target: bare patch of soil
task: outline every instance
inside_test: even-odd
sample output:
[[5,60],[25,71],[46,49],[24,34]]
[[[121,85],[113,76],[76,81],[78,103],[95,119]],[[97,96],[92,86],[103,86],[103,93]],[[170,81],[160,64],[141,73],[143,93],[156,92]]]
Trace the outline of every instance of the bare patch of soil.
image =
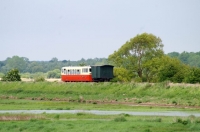
[[45,118],[40,115],[39,116],[37,115],[0,115],[0,121],[20,121],[24,120],[37,119],[42,119]]

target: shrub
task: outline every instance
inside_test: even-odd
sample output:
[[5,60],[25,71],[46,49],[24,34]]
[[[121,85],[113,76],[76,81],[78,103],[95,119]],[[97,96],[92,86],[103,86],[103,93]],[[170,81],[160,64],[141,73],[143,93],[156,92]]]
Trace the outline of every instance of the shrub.
[[6,74],[2,77],[2,81],[21,81],[21,78],[19,74],[19,70],[17,69],[13,69],[11,70]]
[[196,83],[200,83],[200,68],[192,67],[193,68],[189,68],[191,69],[186,73],[185,80],[186,83],[191,83],[195,84]]
[[60,78],[60,70],[58,69],[54,69],[56,70],[50,71],[47,73],[47,78]]
[[41,76],[39,77],[37,77],[33,80],[36,82],[44,82],[45,80],[45,78]]
[[191,122],[188,120],[183,120],[180,118],[178,118],[176,122],[179,123],[184,124],[182,125],[186,125]]
[[82,116],[86,114],[84,113],[79,112],[78,114],[77,112],[77,116]]
[[116,122],[123,122],[127,121],[125,117],[121,116],[122,117],[118,117],[113,120]]
[[60,117],[60,115],[58,114],[57,115],[56,114],[54,118],[56,119],[59,119]]

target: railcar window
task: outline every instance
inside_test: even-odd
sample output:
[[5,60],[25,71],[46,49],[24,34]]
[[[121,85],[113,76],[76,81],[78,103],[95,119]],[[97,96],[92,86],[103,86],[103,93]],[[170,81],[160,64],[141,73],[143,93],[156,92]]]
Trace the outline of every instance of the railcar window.
[[69,74],[69,70],[68,69],[66,74],[68,75]]
[[87,73],[88,72],[88,68],[83,68],[82,71],[83,73]]
[[77,74],[80,74],[80,72],[78,68],[77,70]]
[[92,71],[90,67],[89,70],[90,73]]

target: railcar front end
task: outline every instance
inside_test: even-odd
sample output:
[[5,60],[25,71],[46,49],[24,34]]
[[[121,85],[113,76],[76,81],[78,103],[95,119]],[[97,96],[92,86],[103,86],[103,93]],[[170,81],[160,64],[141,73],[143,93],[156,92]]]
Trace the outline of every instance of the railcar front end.
[[93,81],[91,73],[91,67],[89,66],[73,66],[69,67],[62,67],[61,72],[61,80],[65,82],[91,82]]

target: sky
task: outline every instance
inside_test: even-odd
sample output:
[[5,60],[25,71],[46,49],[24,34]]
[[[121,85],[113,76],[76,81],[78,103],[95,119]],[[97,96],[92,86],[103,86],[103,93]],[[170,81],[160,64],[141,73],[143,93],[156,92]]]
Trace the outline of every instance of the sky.
[[108,56],[116,51],[124,44],[132,38],[139,34],[145,33],[151,33],[161,38],[164,45],[164,49],[165,54],[176,51],[180,53],[184,51],[189,52],[196,52],[200,51],[200,0],[0,0],[0,61],[6,60],[8,58],[16,55],[20,57],[26,57],[31,61],[48,61],[55,57],[59,60],[67,60],[76,61],[81,59],[98,58],[108,58]]

